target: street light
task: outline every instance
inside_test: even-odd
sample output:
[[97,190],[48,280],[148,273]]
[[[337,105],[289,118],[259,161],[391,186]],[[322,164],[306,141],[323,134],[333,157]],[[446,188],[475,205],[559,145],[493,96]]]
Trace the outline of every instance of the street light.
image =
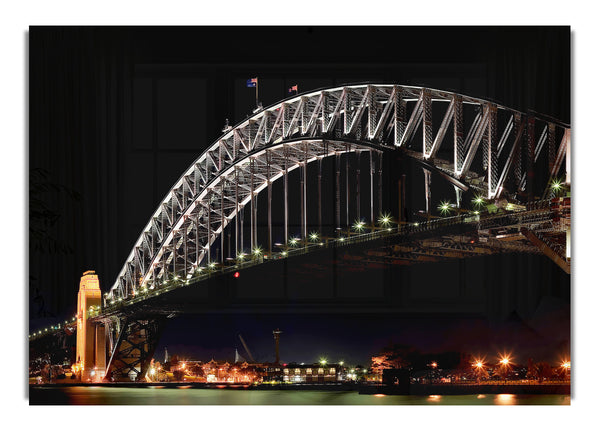
[[477,382],[479,385],[481,376],[484,372],[484,364],[483,360],[477,358],[473,364],[474,369],[475,367],[475,373],[477,377]]
[[508,370],[509,366],[511,363],[511,359],[509,355],[503,354],[500,358],[499,364],[501,365],[502,373],[504,376],[505,382],[508,376]]

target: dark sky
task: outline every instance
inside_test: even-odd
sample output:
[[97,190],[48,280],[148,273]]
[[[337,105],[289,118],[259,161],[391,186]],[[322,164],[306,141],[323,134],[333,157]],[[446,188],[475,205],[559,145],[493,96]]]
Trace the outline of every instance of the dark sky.
[[[570,35],[568,27],[354,27],[180,27],[176,28],[32,27],[29,34],[29,127],[30,208],[41,210],[30,219],[29,292],[31,329],[74,314],[79,277],[85,270],[96,269],[104,290],[110,288],[148,218],[179,176],[220,134],[226,117],[232,125],[244,119],[254,108],[254,90],[244,87],[247,78],[259,77],[260,99],[266,107],[287,96],[287,87],[297,84],[301,92],[352,82],[382,82],[438,88],[487,99],[522,111],[533,110],[570,123]],[[161,359],[166,345],[171,353],[228,357],[236,347],[243,352],[236,335],[241,332],[257,358],[271,359],[273,326],[282,327],[282,359],[312,362],[318,355],[361,362],[388,341],[401,340],[432,351],[441,346],[460,348],[457,332],[475,344],[493,345],[499,333],[495,326],[514,327],[514,322],[501,325],[514,311],[532,326],[554,313],[569,322],[569,282],[546,259],[512,257],[482,262],[478,270],[489,279],[500,272],[509,273],[517,264],[527,277],[508,277],[499,283],[500,292],[475,294],[472,300],[481,305],[475,313],[462,314],[455,300],[442,312],[410,313],[410,307],[395,315],[297,315],[211,314],[171,319],[156,355]],[[406,286],[417,292],[436,281],[423,282],[423,273],[451,271],[446,266],[411,270]],[[440,292],[421,294],[423,302],[439,303]],[[522,335],[515,344],[534,345]],[[440,333],[439,327],[459,329]]]

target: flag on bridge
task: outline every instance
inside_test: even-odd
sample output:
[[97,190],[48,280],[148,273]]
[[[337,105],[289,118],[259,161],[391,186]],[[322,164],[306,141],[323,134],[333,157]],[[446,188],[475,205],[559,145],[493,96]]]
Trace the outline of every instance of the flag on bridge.
[[247,87],[257,87],[258,81],[258,79],[256,78],[252,78],[247,80]]
[[288,90],[288,94],[292,94],[294,92],[298,93],[298,85],[295,85],[291,87]]

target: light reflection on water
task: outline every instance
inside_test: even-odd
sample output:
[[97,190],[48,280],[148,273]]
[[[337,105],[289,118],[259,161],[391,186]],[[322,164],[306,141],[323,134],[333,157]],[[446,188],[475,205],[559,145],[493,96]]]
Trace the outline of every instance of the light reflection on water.
[[362,395],[352,391],[280,390],[246,390],[224,389],[168,388],[149,387],[145,388],[83,387],[47,388],[43,387],[30,387],[30,404],[123,405],[570,405],[570,395],[515,395],[511,394],[485,395],[432,395],[428,396],[412,395]]
[[496,396],[496,400],[495,404],[504,405],[512,405],[516,404],[515,399],[515,395],[513,394],[499,394]]

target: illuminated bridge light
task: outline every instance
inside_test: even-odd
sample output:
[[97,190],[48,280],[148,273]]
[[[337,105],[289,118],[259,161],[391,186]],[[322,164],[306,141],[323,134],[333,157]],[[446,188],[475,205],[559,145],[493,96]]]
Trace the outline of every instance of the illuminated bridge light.
[[319,236],[318,233],[314,232],[309,235],[310,240],[314,242],[318,240]]
[[383,214],[379,217],[378,222],[382,227],[389,227],[391,223],[392,220],[390,214],[386,214]]
[[296,246],[298,242],[298,239],[293,237],[289,240],[289,244],[292,246]]
[[552,190],[557,191],[561,189],[562,189],[562,184],[560,180],[558,179],[553,179],[551,185]]
[[358,220],[354,223],[353,228],[354,230],[360,232],[361,232],[364,230],[365,222],[361,220]]
[[472,201],[475,206],[478,207],[482,206],[484,204],[484,200],[482,196],[481,195],[477,195]]
[[451,209],[449,202],[445,201],[444,201],[439,204],[438,209],[442,215],[446,215],[450,213],[450,207]]

